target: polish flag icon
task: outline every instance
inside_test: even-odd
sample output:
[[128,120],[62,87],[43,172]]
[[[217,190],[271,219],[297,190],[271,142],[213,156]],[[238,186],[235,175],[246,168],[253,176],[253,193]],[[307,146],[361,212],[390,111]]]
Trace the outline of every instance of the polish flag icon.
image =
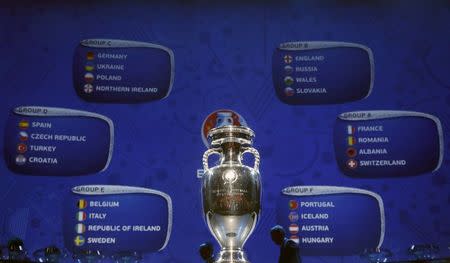
[[293,235],[297,234],[299,231],[299,226],[296,224],[291,224],[289,227],[289,232]]
[[85,81],[88,83],[92,83],[94,80],[94,75],[91,73],[86,73],[84,76]]

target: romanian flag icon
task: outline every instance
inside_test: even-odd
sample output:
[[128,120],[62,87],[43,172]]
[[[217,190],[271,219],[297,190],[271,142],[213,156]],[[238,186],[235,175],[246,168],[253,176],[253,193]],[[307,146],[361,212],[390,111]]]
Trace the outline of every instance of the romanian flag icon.
[[88,51],[90,52],[87,52],[86,56],[87,60],[94,60],[95,56],[94,52]]
[[356,142],[356,141],[355,137],[351,136],[348,136],[348,140],[347,138],[348,144],[349,146],[353,146]]
[[18,125],[19,128],[24,130],[29,128],[29,122],[26,120],[21,120]]
[[81,211],[79,211],[78,213],[77,211],[76,219],[81,222],[86,220],[87,216],[85,212]]
[[79,209],[83,209],[87,207],[87,203],[86,200],[82,199],[80,199],[77,203],[77,208]]

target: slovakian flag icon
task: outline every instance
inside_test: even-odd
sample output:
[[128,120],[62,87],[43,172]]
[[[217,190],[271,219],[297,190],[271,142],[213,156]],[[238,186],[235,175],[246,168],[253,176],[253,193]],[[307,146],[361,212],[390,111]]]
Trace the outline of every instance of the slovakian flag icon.
[[299,231],[299,226],[296,224],[291,224],[289,227],[289,232],[293,235],[297,234]]
[[29,122],[26,120],[21,120],[18,125],[19,128],[24,130],[28,128],[29,128]]
[[78,213],[77,211],[76,219],[81,222],[86,220],[87,218],[87,216],[85,212],[81,211],[79,211]]
[[285,95],[289,97],[293,96],[295,94],[295,90],[290,87],[286,87],[284,91],[285,91]]
[[86,200],[82,199],[80,199],[77,203],[77,208],[79,209],[83,209],[87,207],[87,203]]
[[289,203],[289,208],[292,210],[296,210],[298,207],[298,201],[296,200],[290,200]]

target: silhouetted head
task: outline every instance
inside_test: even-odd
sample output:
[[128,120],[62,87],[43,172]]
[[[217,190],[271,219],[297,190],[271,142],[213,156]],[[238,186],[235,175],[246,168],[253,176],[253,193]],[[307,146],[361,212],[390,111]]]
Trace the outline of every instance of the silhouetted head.
[[207,260],[212,258],[213,257],[214,249],[212,244],[210,243],[204,243],[200,245],[199,252],[202,258],[202,259]]
[[11,252],[23,252],[24,250],[24,244],[22,240],[20,239],[13,239],[8,242],[8,250]]
[[282,226],[277,225],[272,228],[270,234],[271,232],[271,237],[274,243],[278,245],[281,245],[283,242],[285,238],[285,232]]
[[61,252],[58,247],[54,246],[50,246],[46,248],[45,247],[44,254],[45,252],[45,256],[51,256],[60,255],[61,253]]

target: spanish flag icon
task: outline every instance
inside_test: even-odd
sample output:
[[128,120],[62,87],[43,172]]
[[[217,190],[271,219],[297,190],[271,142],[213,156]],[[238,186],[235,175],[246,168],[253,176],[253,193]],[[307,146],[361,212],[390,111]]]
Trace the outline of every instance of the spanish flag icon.
[[355,137],[351,136],[348,136],[348,144],[349,146],[353,146],[356,142],[356,141]]
[[77,203],[77,208],[79,209],[83,209],[87,207],[87,203],[86,200],[82,199],[80,199]]
[[23,130],[28,129],[29,127],[29,122],[26,120],[21,120],[18,125],[19,128]]
[[87,60],[94,60],[95,56],[94,52],[90,51],[88,52],[87,52],[86,56]]

